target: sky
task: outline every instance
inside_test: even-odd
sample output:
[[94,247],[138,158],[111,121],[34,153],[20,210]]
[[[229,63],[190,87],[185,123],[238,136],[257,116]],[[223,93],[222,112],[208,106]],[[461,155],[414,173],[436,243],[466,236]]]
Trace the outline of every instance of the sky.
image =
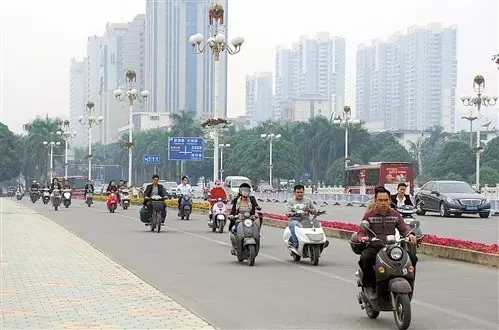
[[[318,31],[326,31],[345,38],[347,47],[346,72],[346,103],[355,108],[355,55],[358,44],[370,44],[373,39],[387,39],[393,32],[404,31],[412,25],[426,25],[430,22],[441,22],[445,26],[456,25],[458,29],[458,78],[457,97],[473,94],[472,82],[475,75],[479,73],[486,78],[486,94],[499,95],[498,70],[490,58],[499,52],[499,0],[366,0],[333,1],[319,0],[229,0],[230,20],[228,30],[229,38],[240,35],[246,38],[241,53],[229,58],[228,108],[229,116],[245,115],[245,76],[254,72],[275,70],[275,46],[280,45],[289,46],[302,35],[314,35]],[[69,69],[71,58],[81,59],[85,56],[87,36],[104,34],[106,22],[130,22],[137,13],[145,13],[145,0],[27,0],[9,1],[0,1],[0,121],[16,132],[22,132],[22,125],[40,115],[68,117],[69,113]],[[498,116],[498,107],[486,111],[491,116]],[[458,111],[469,111],[461,105],[458,97]],[[467,124],[463,121],[461,125],[465,129]]]

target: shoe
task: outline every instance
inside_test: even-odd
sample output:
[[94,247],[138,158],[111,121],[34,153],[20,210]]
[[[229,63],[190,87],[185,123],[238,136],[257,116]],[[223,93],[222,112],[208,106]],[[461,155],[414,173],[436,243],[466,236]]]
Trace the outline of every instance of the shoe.
[[368,299],[370,300],[377,299],[377,295],[375,290],[371,287],[364,287],[364,289],[363,291],[367,298]]

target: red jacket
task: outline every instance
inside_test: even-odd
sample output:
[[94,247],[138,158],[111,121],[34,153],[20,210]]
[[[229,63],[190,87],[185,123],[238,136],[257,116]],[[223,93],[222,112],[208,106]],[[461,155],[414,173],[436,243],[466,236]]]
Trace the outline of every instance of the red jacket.
[[[387,235],[395,235],[395,229],[398,229],[402,236],[407,236],[411,230],[410,226],[405,223],[400,213],[390,208],[384,215],[380,213],[376,207],[375,207],[365,213],[363,219],[369,221],[370,225],[370,229],[376,234],[379,239],[385,242]],[[361,229],[358,230],[357,236],[359,240],[364,237],[373,235],[370,233],[366,233]]]
[[227,195],[223,187],[215,187],[211,189],[209,193],[209,201],[211,206],[213,206],[216,202],[218,198],[220,198],[224,201],[227,200]]

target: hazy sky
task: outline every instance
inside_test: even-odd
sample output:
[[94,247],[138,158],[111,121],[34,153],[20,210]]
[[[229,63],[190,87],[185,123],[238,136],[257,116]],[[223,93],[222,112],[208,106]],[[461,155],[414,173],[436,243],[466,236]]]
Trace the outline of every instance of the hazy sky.
[[[458,84],[457,95],[472,94],[472,79],[478,72],[485,76],[488,95],[498,95],[498,71],[491,59],[492,54],[499,52],[499,9],[498,0],[371,0],[328,1],[314,0],[230,0],[229,38],[238,35],[244,36],[246,41],[241,52],[229,58],[229,116],[242,115],[245,111],[245,75],[257,71],[274,71],[275,61],[275,46],[279,44],[289,46],[303,34],[314,35],[316,31],[326,31],[346,38],[347,47],[346,102],[354,107],[355,85],[355,56],[357,45],[361,43],[369,43],[376,38],[385,39],[394,32],[401,31],[412,25],[426,25],[432,21],[442,22],[445,26],[458,25]],[[69,67],[71,56],[80,59],[85,56],[87,35],[103,35],[107,22],[131,21],[136,14],[145,12],[145,0],[22,0],[18,1],[2,0],[0,4],[0,121],[8,125],[12,130],[20,132],[22,124],[39,115],[69,116]],[[496,107],[488,113],[498,113]]]

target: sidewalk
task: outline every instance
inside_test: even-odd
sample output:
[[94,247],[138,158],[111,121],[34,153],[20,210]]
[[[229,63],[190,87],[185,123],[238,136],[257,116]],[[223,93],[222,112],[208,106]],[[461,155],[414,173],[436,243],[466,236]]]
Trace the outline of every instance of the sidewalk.
[[48,219],[10,199],[0,198],[1,276],[0,301],[1,318],[0,329],[147,329],[215,329],[213,327],[85,242]]

